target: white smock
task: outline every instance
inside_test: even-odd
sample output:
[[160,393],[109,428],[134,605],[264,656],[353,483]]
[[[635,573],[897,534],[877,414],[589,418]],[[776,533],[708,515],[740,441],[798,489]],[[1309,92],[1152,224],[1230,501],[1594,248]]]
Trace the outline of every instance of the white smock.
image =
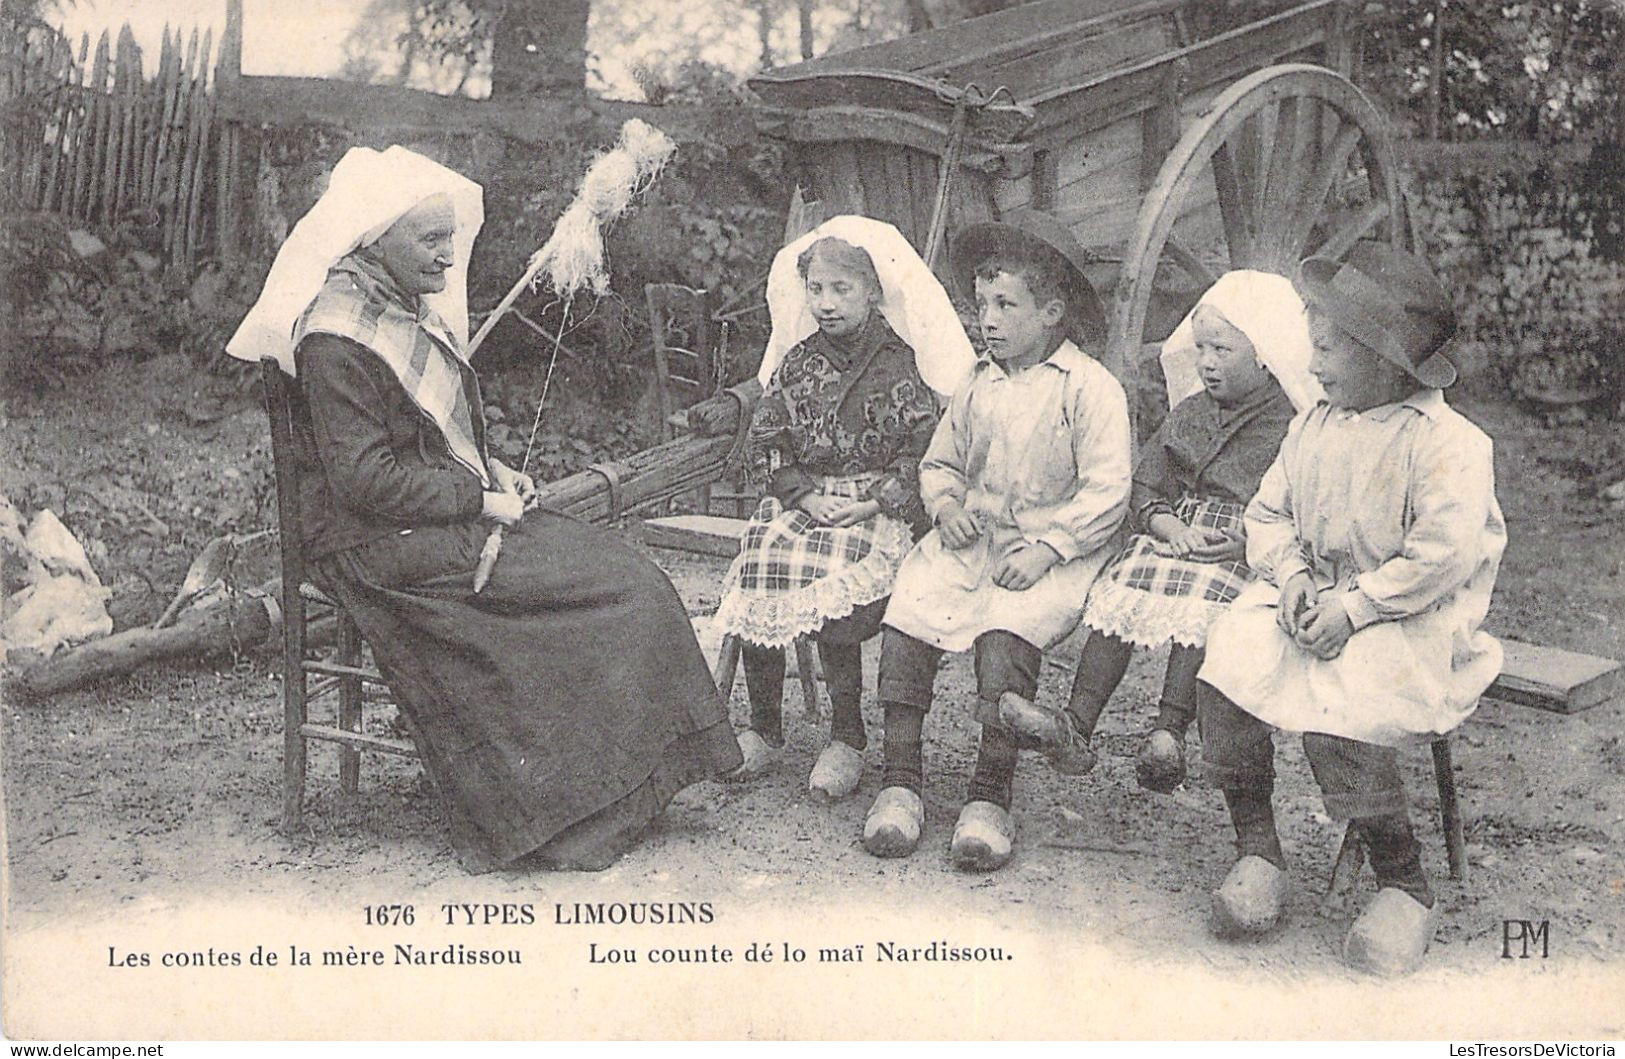
[[[982,533],[970,547],[947,549],[935,528],[909,554],[898,573],[885,624],[948,652],[968,650],[982,632],[1005,629],[1043,649],[1065,637],[1078,624],[1091,583],[1114,552],[1113,538],[1128,509],[1131,468],[1129,416],[1124,390],[1110,372],[1067,340],[1045,361],[1011,375],[990,358],[979,362],[969,384],[955,395],[920,466],[922,500],[934,520],[949,503],[960,502],[982,525]],[[1030,589],[1015,592],[995,585],[991,576],[998,563],[1019,548],[1031,543],[1049,544],[1062,558]]]
[[[1280,729],[1329,734],[1387,746],[1427,740],[1449,732],[1466,719],[1501,668],[1501,646],[1481,628],[1506,540],[1505,524],[1494,492],[1492,444],[1484,433],[1445,403],[1440,390],[1421,390],[1406,400],[1360,413],[1319,405],[1295,419],[1278,456],[1246,511],[1247,560],[1261,579],[1247,588],[1211,626],[1200,677],[1247,712]],[[1312,575],[1321,599],[1340,599],[1356,629],[1339,656],[1324,662],[1298,647],[1276,624],[1280,586],[1303,571]]]

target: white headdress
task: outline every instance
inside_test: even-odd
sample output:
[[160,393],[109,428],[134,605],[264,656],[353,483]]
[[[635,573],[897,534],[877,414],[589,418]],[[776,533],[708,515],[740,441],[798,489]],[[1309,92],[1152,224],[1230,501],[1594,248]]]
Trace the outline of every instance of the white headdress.
[[916,365],[923,380],[939,395],[950,396],[970,375],[976,356],[944,288],[904,236],[894,226],[863,216],[845,215],[835,217],[788,244],[775,257],[769,273],[766,296],[773,327],[757,378],[765,388],[790,348],[817,330],[796,263],[802,252],[822,238],[834,237],[866,251],[874,265],[883,290],[879,310],[897,335],[914,350]]
[[441,193],[452,197],[456,224],[453,240],[454,264],[446,272],[445,290],[423,296],[426,304],[439,315],[462,344],[468,339],[466,280],[468,257],[483,220],[483,193],[478,184],[428,158],[398,145],[381,152],[362,147],[351,148],[333,169],[326,191],[294,228],[278,252],[260,296],[226,347],[232,356],[252,362],[273,355],[290,375],[294,373],[293,327],[320,290],[332,265],[356,249],[370,244],[421,201]]
[[1210,306],[1250,340],[1259,359],[1279,383],[1298,412],[1317,403],[1323,396],[1321,385],[1308,371],[1311,349],[1305,306],[1288,278],[1254,270],[1238,270],[1225,273],[1206,292],[1164,343],[1161,358],[1171,407],[1203,388],[1198,371],[1192,320],[1197,307]]

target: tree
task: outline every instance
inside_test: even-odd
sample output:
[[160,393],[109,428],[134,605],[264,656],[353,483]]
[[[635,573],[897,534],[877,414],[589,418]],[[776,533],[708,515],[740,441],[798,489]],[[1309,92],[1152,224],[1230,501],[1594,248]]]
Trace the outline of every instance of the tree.
[[800,53],[803,60],[808,60],[814,57],[814,39],[813,14],[814,0],[797,0]]
[[1406,126],[1453,139],[1509,137],[1545,141],[1595,140],[1618,135],[1616,123],[1621,48],[1625,46],[1625,4],[1618,0],[1543,0],[1497,4],[1494,17],[1483,17],[1478,0],[1387,0],[1371,9],[1364,23],[1366,68],[1365,86],[1383,99]]
[[492,96],[532,95],[540,93],[581,92],[585,91],[587,31],[591,0],[480,0],[473,6],[484,10],[493,27],[492,74]]
[[586,79],[586,36],[592,0],[372,0],[346,44],[346,70],[376,78],[392,67],[395,81],[441,90],[460,91],[476,72],[489,68],[491,94],[497,97],[584,92]]

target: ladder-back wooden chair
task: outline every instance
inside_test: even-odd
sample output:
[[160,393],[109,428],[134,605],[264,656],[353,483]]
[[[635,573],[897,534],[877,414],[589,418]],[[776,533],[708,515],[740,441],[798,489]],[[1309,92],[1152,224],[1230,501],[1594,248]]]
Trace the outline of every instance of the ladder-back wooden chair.
[[[670,441],[677,435],[679,411],[721,392],[724,366],[715,340],[709,293],[673,283],[650,283],[645,290],[654,349],[661,417],[661,441]],[[816,662],[809,637],[798,637],[793,646],[806,715],[815,719],[822,715],[816,684]],[[709,484],[696,489],[696,506],[701,514],[710,515],[713,498],[729,501],[735,517],[742,515],[740,501],[754,502],[755,497],[734,483],[724,483],[720,491]],[[741,645],[737,636],[724,636],[714,677],[725,700],[729,696],[737,674]]]
[[[298,483],[301,470],[314,470],[317,461],[306,440],[309,436],[308,416],[296,384],[272,358],[262,360],[262,375],[270,427],[278,507],[283,631],[284,751],[283,830],[291,833],[301,825],[307,765],[307,739],[339,743],[341,791],[348,796],[358,790],[361,750],[416,756],[412,743],[368,734],[361,729],[365,685],[385,686],[380,674],[364,665],[363,639],[351,616],[312,580],[303,552],[304,526]],[[336,623],[336,649],[326,659],[310,648],[312,624],[318,620]],[[336,696],[336,707],[331,724],[312,721],[308,707],[314,700]]]
[[[644,286],[656,367],[661,442],[673,441],[684,423],[682,412],[697,403],[721,393],[725,370],[724,353],[718,340],[719,326],[712,316],[712,302],[708,292],[673,283],[654,283]],[[737,481],[703,485],[694,491],[696,511],[709,516],[714,501],[727,503],[729,514],[737,517],[745,513],[741,507],[755,500]]]
[[658,391],[661,442],[670,441],[677,435],[677,412],[721,392],[723,370],[713,332],[708,292],[673,283],[649,283],[644,287],[653,342]]
[[[723,366],[713,339],[709,292],[674,283],[650,283],[644,286],[656,371],[660,442],[669,442],[677,436],[684,421],[682,413],[687,408],[720,392]],[[710,514],[712,486],[709,482],[693,491],[695,506],[700,514]]]

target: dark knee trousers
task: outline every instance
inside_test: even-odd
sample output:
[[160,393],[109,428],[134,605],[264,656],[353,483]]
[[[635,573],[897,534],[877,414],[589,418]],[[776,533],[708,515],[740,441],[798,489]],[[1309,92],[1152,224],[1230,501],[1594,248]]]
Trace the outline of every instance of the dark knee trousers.
[[[888,626],[884,629],[879,679],[879,697],[882,702],[912,706],[923,711],[930,708],[942,650]],[[1030,699],[1036,695],[1042,660],[1041,649],[1013,633],[1003,630],[992,630],[979,635],[974,643],[974,660],[979,698],[995,702],[1005,691],[1012,691]]]
[[[1321,733],[1304,733],[1304,751],[1323,796],[1326,813],[1336,819],[1366,818],[1404,811],[1407,799],[1394,748]],[[1198,683],[1198,701],[1204,775],[1210,784],[1221,789],[1269,795],[1274,788],[1274,728],[1243,710],[1210,685]]]
[[[919,723],[932,704],[935,677],[943,651],[888,626],[884,631],[880,676],[880,697],[887,710],[887,783],[924,782],[918,758]],[[979,635],[974,642],[974,658],[979,700],[985,705],[993,703],[1008,690],[1032,699],[1036,694],[1042,658],[1041,649],[1007,630],[992,630]],[[1009,811],[1013,799],[1018,747],[1014,734],[988,720],[989,710],[978,710],[978,719],[983,721],[976,768],[967,794],[967,802],[987,801]],[[893,715],[912,717],[908,729],[911,746],[893,746]],[[891,765],[895,753],[898,766]]]
[[815,639],[821,644],[833,644],[839,646],[856,646],[864,643],[881,631],[883,617],[890,597],[884,597],[878,600],[856,607],[851,614],[843,618],[827,620],[815,635]]

